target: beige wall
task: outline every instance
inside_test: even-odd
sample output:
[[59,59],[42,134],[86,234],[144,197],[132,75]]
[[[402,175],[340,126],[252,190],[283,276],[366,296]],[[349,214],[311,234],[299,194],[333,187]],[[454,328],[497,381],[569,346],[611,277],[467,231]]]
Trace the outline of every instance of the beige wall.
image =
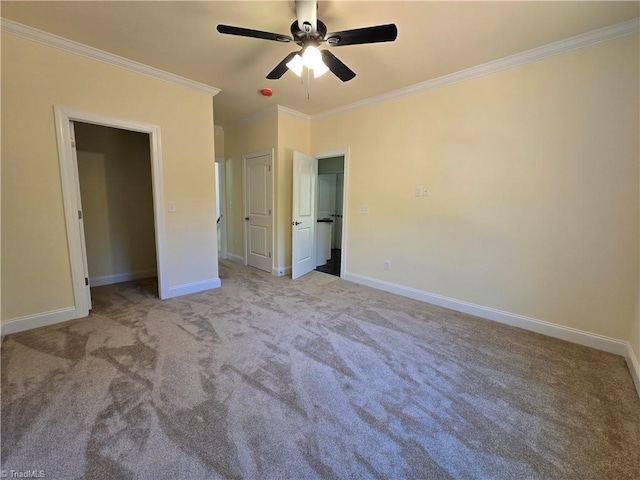
[[215,147],[215,158],[217,159],[221,158],[225,158],[225,145],[224,140],[225,142],[224,130],[220,127],[216,127],[214,131]]
[[293,166],[293,152],[297,151],[306,154],[310,154],[310,127],[309,122],[281,112],[278,116],[278,156],[277,171],[276,222],[279,240],[276,253],[276,265],[282,272],[287,268],[290,272],[292,253],[291,247],[292,239],[292,202],[293,180],[292,176]]
[[113,276],[124,275],[154,276],[156,269],[156,254],[149,135],[141,133],[75,122],[77,159],[82,203],[83,219],[88,267],[92,285],[118,282]]
[[211,96],[188,89],[2,33],[2,319],[6,320],[70,307],[74,305],[67,245],[53,111],[53,105],[75,108],[98,114],[160,126],[161,132],[165,200],[176,202],[177,212],[169,214],[166,209],[166,275],[169,288],[218,278],[216,250],[214,166],[214,131]]
[[[531,64],[312,123],[311,151],[320,152],[350,147],[348,198],[348,272],[626,341],[633,321],[637,322],[639,246],[639,201],[638,36],[634,35]],[[414,186],[429,186],[430,197],[414,197]],[[391,271],[383,271],[384,260],[391,261]],[[361,205],[369,206],[368,216],[360,213]]]
[[[277,134],[278,125],[276,114],[230,128],[224,130],[225,142],[225,164],[227,207],[228,252],[231,256],[244,257],[244,245],[243,230],[244,226],[243,201],[243,190],[242,179],[243,174],[242,155],[268,150],[275,149],[278,141]],[[275,164],[278,158],[273,158]]]
[[291,213],[292,191],[292,172],[293,150],[309,154],[310,144],[310,127],[309,122],[291,115],[274,110],[270,115],[225,129],[225,149],[227,184],[227,203],[229,226],[229,253],[236,256],[243,256],[243,231],[242,156],[246,154],[266,150],[274,149],[274,268],[282,272],[291,267]]

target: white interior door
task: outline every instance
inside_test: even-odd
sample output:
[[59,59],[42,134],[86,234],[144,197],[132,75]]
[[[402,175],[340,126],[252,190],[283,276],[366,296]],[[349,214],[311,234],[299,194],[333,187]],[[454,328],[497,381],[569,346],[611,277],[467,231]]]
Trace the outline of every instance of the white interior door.
[[217,222],[218,244],[218,253],[221,258],[226,259],[227,257],[227,239],[226,200],[225,185],[226,181],[225,176],[225,166],[224,159],[216,159],[215,163],[216,185],[216,206]]
[[293,189],[292,196],[293,200],[292,211],[292,279],[298,278],[315,269],[315,249],[316,207],[317,159],[299,152],[294,152],[293,161]]
[[272,165],[272,152],[244,156],[245,228],[245,256],[247,265],[270,272],[272,268],[272,234],[273,230],[272,219],[272,177],[271,173]]
[[88,262],[87,258],[86,243],[80,189],[78,166],[76,142],[74,122],[70,120],[69,124],[71,143],[72,161],[75,171],[76,183],[75,181],[78,213],[78,223],[80,238],[82,257],[85,279],[86,304],[89,310],[92,308],[91,295],[90,291]]

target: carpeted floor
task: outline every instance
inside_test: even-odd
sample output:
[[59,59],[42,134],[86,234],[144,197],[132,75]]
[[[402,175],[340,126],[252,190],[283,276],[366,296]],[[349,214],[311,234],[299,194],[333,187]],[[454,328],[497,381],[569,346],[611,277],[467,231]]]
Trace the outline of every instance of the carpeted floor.
[[2,346],[2,470],[42,470],[48,479],[219,479],[406,478],[437,479],[640,479],[640,402],[623,358],[371,289],[315,271],[296,281],[221,261],[222,289],[165,301],[155,298],[154,279],[93,289],[93,313],[86,319],[8,336]]

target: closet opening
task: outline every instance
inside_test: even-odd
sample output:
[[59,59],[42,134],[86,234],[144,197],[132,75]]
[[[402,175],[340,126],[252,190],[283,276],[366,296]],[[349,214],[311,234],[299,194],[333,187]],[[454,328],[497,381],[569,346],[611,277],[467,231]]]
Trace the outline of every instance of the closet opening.
[[82,122],[74,121],[72,127],[75,138],[80,204],[86,266],[90,288],[139,279],[154,279],[141,285],[149,290],[154,296],[158,296],[157,281],[157,266],[150,144],[149,134]]

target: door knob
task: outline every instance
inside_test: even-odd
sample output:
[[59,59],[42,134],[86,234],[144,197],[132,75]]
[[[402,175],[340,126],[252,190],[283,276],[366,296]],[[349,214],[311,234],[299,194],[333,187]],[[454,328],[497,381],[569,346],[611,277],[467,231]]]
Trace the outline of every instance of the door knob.
[[299,225],[303,222],[299,222],[295,221],[291,223],[293,224],[291,225],[295,226]]
[[248,221],[250,220],[250,217],[247,216],[246,218],[245,216],[245,220]]

